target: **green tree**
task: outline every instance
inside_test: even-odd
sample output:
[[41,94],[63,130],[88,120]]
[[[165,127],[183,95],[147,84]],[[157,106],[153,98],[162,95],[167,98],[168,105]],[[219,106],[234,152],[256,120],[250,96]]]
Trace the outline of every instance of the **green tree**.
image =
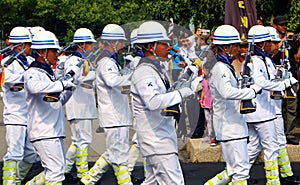
[[[109,23],[125,24],[137,21],[150,20],[157,20],[168,21],[172,17],[175,23],[181,26],[188,28],[189,23],[192,17],[196,27],[200,26],[203,28],[213,29],[224,23],[224,10],[225,0],[174,0],[170,1],[166,0],[85,0],[78,1],[74,0],[0,0],[0,20],[2,33],[9,33],[12,28],[16,26],[41,26],[48,30],[53,31],[61,42],[63,44],[71,42],[75,30],[81,27],[86,27],[92,30],[96,37],[99,37],[104,26]],[[273,17],[277,15],[284,15],[288,17],[289,21],[288,30],[299,31],[299,22],[300,4],[299,0],[280,1],[272,0],[256,0],[257,13],[263,17],[266,25],[271,25]],[[139,23],[134,23],[125,30],[128,32],[136,27]]]

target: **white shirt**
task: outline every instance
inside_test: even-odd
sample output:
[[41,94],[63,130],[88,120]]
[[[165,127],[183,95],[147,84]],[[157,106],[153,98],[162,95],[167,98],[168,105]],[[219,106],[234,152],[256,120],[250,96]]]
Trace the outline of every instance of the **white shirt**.
[[[16,92],[11,91],[10,88],[14,85],[18,83],[24,85],[24,81],[23,77],[24,73],[27,68],[26,66],[22,64],[22,62],[17,59],[10,64],[10,65],[5,68],[4,67],[5,82],[3,88],[2,86],[3,94],[3,101],[4,105],[3,116],[4,124],[23,125],[27,126],[27,114],[28,110],[27,109],[25,93],[24,89],[20,91]],[[11,56],[8,56],[1,61],[1,63],[5,63],[7,60],[11,58]]]
[[256,123],[268,121],[275,119],[276,119],[276,115],[274,106],[271,104],[271,100],[270,96],[272,90],[278,91],[282,91],[286,88],[283,82],[273,82],[270,80],[273,73],[273,72],[268,70],[269,68],[273,66],[271,59],[269,59],[268,57],[264,58],[266,59],[266,64],[263,60],[262,57],[258,56],[252,56],[251,58],[253,62],[253,72],[252,76],[254,80],[254,83],[258,85],[263,89],[261,94],[258,94],[256,98],[256,111],[245,115],[245,119],[247,123]]
[[113,58],[108,57],[104,57],[97,62],[96,77],[96,83],[98,107],[99,122],[101,127],[107,127],[128,126],[132,125],[132,116],[130,110],[128,96],[127,94],[122,94],[121,92],[122,86],[130,85],[130,79],[131,74],[121,76],[119,69],[121,68],[116,62]]
[[[55,81],[55,77],[50,75],[44,70],[40,68],[35,67],[31,67],[24,73],[24,81],[26,96],[26,100],[28,107],[28,125],[29,137],[31,141],[43,139],[55,138],[62,137],[66,137],[65,119],[65,115],[63,110],[63,106],[72,94],[71,91],[63,91],[63,84],[59,81]],[[44,96],[48,93],[52,93],[53,92],[62,92],[60,95],[60,101],[56,102],[47,102],[43,100]],[[51,78],[50,80],[49,75]]]
[[[96,71],[89,71],[89,73],[85,76],[82,75],[84,69],[82,65],[78,71],[77,70],[78,74],[75,74],[75,76],[79,76],[76,81],[75,83],[77,84],[75,90],[74,90],[72,95],[68,102],[66,104],[66,112],[67,118],[68,120],[77,119],[95,119],[97,118],[96,107],[96,102],[94,88],[89,89],[81,86],[81,85],[84,81],[89,80],[93,81],[96,79],[95,72]],[[76,56],[70,56],[64,63],[64,74],[65,76],[67,72],[69,72],[72,67],[72,66],[76,66],[82,59],[80,57]]]
[[219,61],[213,67],[210,72],[209,84],[211,92],[213,99],[213,123],[216,134],[216,139],[220,141],[232,140],[237,139],[248,137],[248,130],[247,125],[242,114],[240,114],[240,100],[244,100],[253,99],[255,96],[255,90],[248,88],[242,89],[238,89],[238,84],[233,71],[231,71],[227,64]]
[[[182,99],[178,91],[168,92],[162,78],[165,79],[162,73],[162,70],[159,70],[161,74],[159,75],[157,71],[152,68],[149,64],[140,64],[134,72],[131,79],[132,83],[131,91],[133,98],[134,126],[137,134],[137,138],[140,146],[141,154],[145,156],[163,154],[177,153],[178,149],[177,144],[177,137],[175,127],[175,121],[173,117],[162,116],[161,111],[165,108],[182,102]],[[146,58],[142,58],[140,62],[144,62]],[[159,67],[159,64],[155,65]]]

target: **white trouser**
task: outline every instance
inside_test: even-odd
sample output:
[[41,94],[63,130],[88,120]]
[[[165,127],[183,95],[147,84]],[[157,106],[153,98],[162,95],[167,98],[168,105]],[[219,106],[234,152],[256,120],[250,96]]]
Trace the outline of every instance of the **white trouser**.
[[286,137],[284,131],[284,123],[282,115],[277,115],[277,119],[275,120],[274,121],[276,129],[277,140],[280,148],[282,148],[286,147]]
[[279,145],[277,139],[277,135],[274,121],[269,121],[267,122],[255,124],[248,124],[249,136],[248,151],[250,160],[255,160],[262,150],[264,150],[264,160],[273,161],[277,161],[279,152]]
[[132,138],[132,144],[136,145],[138,148],[140,147],[137,139],[137,135],[135,132]]
[[222,153],[224,160],[226,163],[226,168],[228,172],[228,176],[232,177],[232,181],[239,182],[245,180],[249,178],[250,165],[249,160],[247,143],[247,139],[246,138],[244,139],[235,140],[224,142],[220,142]]
[[207,124],[207,127],[208,135],[210,139],[214,139],[215,138],[215,134],[213,126],[212,117],[212,110],[208,109],[209,108],[204,108],[205,119]]
[[174,154],[157,155],[149,156],[146,157],[146,178],[142,184],[143,185],[183,185],[185,184],[184,179],[178,157],[178,155],[174,153]]
[[87,147],[91,144],[92,140],[92,120],[78,120],[74,119],[76,120],[70,120],[70,126],[72,134],[71,139],[72,139],[72,143],[74,143],[77,148],[82,148],[82,149]]
[[46,181],[52,183],[61,182],[64,180],[65,162],[65,151],[63,138],[54,138],[52,139],[48,139],[40,140],[33,142],[33,146],[34,146],[37,152],[40,157],[43,168],[44,166],[44,171],[45,179]]
[[8,148],[6,154],[3,158],[4,161],[12,161],[12,160],[16,161],[20,161],[22,160],[28,163],[33,163],[39,161],[39,159],[35,150],[32,144],[29,139],[26,126],[16,125],[6,125],[6,140]]
[[117,166],[122,165],[120,164],[126,165],[128,164],[129,150],[129,127],[125,126],[121,127],[104,128],[106,144],[106,150],[102,155],[111,165],[115,165]]

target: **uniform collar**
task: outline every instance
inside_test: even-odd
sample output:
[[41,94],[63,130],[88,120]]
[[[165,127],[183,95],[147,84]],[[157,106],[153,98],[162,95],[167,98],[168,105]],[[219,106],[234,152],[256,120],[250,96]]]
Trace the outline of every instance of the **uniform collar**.
[[160,61],[151,59],[152,58],[146,57],[144,57],[140,60],[139,65],[142,63],[147,63],[155,66],[157,70],[161,73],[163,73],[160,63]]
[[[29,64],[26,57],[22,54],[20,54],[17,58],[21,61],[24,66],[28,67]],[[15,55],[17,55],[19,53],[14,50],[13,53]]]

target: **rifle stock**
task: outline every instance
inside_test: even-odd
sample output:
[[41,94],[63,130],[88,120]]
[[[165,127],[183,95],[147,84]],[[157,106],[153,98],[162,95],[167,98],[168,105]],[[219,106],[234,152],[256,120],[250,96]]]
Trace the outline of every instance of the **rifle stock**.
[[[255,45],[254,44],[255,35],[254,35],[251,43],[248,43],[248,49],[244,65],[242,75],[242,80],[240,86],[241,89],[245,88],[249,88],[253,83],[253,80],[251,76],[251,72],[252,72],[249,66],[252,63],[251,58],[251,54],[253,53]],[[251,100],[242,100],[240,106],[240,113],[242,114],[246,114],[251,113],[256,111],[256,106],[254,102],[250,99]]]

